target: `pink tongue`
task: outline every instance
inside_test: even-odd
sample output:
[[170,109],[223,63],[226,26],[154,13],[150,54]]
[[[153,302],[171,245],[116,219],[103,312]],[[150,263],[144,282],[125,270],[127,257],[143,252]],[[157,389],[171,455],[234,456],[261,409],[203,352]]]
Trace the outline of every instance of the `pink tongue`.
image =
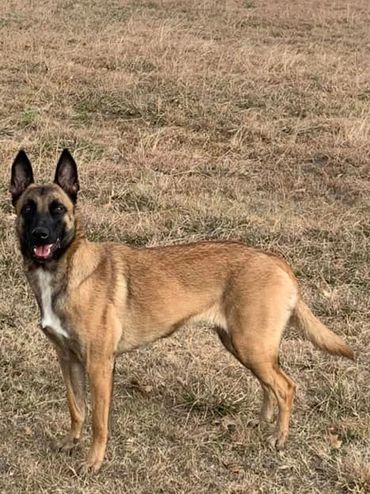
[[34,252],[36,256],[42,258],[46,258],[50,256],[51,250],[53,244],[45,244],[47,245],[42,245],[34,247]]

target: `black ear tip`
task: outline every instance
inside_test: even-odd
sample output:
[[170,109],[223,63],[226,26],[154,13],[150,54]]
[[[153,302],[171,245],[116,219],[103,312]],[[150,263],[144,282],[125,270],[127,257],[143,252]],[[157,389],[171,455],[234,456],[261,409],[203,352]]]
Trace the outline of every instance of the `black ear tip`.
[[28,157],[24,149],[20,149],[17,154],[15,159],[18,160],[18,159],[23,160],[28,160]]
[[73,159],[72,155],[68,148],[64,148],[62,151],[60,158],[61,159],[67,159],[65,158]]
[[20,149],[17,154],[13,162],[12,167],[12,173],[15,173],[16,168],[20,167],[25,170],[28,170],[31,175],[32,175],[32,169],[30,161],[24,149]]
[[23,149],[20,149],[17,154],[12,166],[11,173],[10,190],[12,197],[12,202],[14,206],[18,199],[23,193],[30,184],[33,183],[33,173],[31,163],[26,153]]

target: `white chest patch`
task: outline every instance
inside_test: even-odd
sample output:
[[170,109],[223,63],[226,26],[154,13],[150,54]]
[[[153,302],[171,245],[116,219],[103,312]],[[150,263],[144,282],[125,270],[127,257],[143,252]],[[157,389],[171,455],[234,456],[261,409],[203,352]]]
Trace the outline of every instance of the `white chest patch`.
[[41,297],[41,310],[42,316],[41,321],[41,325],[43,329],[47,329],[55,335],[59,337],[62,336],[65,338],[69,338],[67,331],[63,328],[60,320],[53,310],[52,305],[52,290],[51,281],[52,275],[48,272],[40,268],[37,273]]

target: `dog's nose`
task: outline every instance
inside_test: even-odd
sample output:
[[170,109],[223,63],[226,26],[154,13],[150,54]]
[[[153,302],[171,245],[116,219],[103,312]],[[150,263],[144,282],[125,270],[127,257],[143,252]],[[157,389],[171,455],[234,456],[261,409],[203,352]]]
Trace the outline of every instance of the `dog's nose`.
[[44,243],[48,240],[49,236],[49,232],[47,228],[43,227],[37,227],[33,229],[32,234],[33,240],[36,242],[40,242]]

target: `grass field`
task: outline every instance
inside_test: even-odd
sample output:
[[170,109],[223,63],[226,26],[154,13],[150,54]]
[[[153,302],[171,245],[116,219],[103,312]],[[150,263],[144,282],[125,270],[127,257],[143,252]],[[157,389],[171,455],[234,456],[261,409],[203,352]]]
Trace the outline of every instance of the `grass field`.
[[[0,3],[0,113],[1,199],[0,382],[0,493],[122,493],[143,494],[364,493],[370,491],[370,346],[369,341],[370,225],[370,63],[370,6],[368,0],[224,0],[75,0],[14,0]],[[319,353],[291,329],[287,329],[281,349],[281,364],[299,384],[287,449],[279,454],[265,445],[272,426],[251,427],[260,407],[261,396],[258,382],[228,355],[208,328],[191,327],[162,342],[120,358],[116,377],[112,431],[105,465],[98,477],[79,477],[74,470],[87,451],[91,427],[87,427],[82,448],[71,457],[52,451],[53,439],[67,429],[69,421],[61,375],[52,348],[39,329],[37,308],[24,278],[13,227],[14,217],[8,194],[9,168],[17,150],[23,146],[29,153],[39,179],[50,180],[60,150],[68,145],[78,161],[82,188],[79,208],[89,239],[114,239],[134,245],[153,245],[208,238],[235,239],[282,254],[296,270],[306,299],[321,319],[353,346],[357,357],[354,363]]]

